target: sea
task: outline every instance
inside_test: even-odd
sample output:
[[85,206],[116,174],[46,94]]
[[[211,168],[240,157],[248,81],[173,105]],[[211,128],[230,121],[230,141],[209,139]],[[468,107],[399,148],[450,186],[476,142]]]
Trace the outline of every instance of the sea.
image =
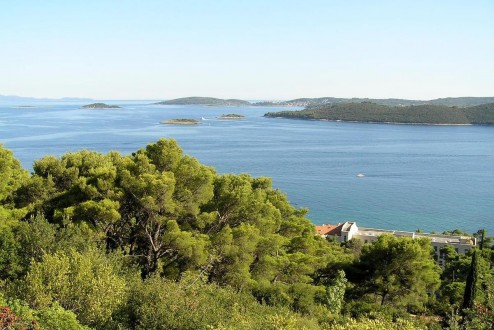
[[[265,112],[298,109],[279,107],[238,107],[153,105],[151,101],[102,101],[106,103],[121,105],[121,109],[98,110],[81,108],[83,102],[18,102],[0,103],[0,143],[12,151],[26,169],[32,171],[33,162],[47,155],[61,156],[65,153],[85,149],[107,152],[113,150],[129,154],[161,138],[174,138],[187,154],[216,169],[218,173],[248,173],[256,177],[263,176],[272,178],[274,187],[284,192],[295,207],[309,209],[307,217],[315,224],[356,221],[358,226],[409,231],[440,232],[457,229],[472,233],[482,228],[494,235],[494,126],[442,126],[352,123],[302,120],[264,117]],[[186,126],[159,124],[163,121],[177,118],[197,119],[201,124]],[[219,115],[233,113],[244,115],[244,120],[220,120]]]

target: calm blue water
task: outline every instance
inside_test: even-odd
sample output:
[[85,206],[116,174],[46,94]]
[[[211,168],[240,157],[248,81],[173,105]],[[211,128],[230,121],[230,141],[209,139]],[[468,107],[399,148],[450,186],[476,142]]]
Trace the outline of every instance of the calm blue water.
[[[186,153],[215,168],[221,173],[249,173],[255,176],[272,176],[274,186],[284,191],[295,206],[310,208],[309,218],[316,224],[355,220],[362,226],[406,230],[442,231],[457,228],[472,232],[483,227],[494,234],[494,127],[476,126],[446,126],[390,125],[324,122],[263,118],[263,114],[277,108],[241,107],[229,108],[194,106],[154,106],[136,102],[113,102],[125,107],[117,110],[84,110],[79,108],[81,104],[67,103],[29,103],[37,108],[15,108],[16,104],[0,104],[0,142],[12,151],[27,169],[31,169],[34,160],[48,154],[57,155],[86,148],[104,152],[115,150],[128,154],[161,137],[176,139]],[[174,118],[207,118],[198,126],[159,125],[159,121]],[[240,113],[247,117],[241,121],[218,121],[215,117],[226,113]],[[357,173],[365,173],[365,178],[356,178]]]

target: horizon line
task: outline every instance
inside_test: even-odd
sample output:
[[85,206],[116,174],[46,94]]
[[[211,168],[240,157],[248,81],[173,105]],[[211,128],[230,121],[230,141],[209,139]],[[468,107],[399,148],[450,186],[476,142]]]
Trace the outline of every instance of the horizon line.
[[386,97],[360,97],[356,96],[350,97],[328,96],[306,97],[306,96],[291,98],[229,98],[231,97],[225,98],[210,96],[188,96],[164,98],[99,98],[70,96],[66,97],[38,97],[0,94],[0,98],[15,98],[32,99],[32,101],[74,101],[78,100],[85,101],[85,100],[98,101],[164,101],[184,98],[199,97],[223,99],[235,99],[249,101],[287,101],[301,99],[319,99],[324,98],[347,99],[359,99],[382,100],[390,100],[395,99],[413,101],[430,101],[440,99],[469,98],[494,98],[494,96],[446,96],[427,99],[418,98]]

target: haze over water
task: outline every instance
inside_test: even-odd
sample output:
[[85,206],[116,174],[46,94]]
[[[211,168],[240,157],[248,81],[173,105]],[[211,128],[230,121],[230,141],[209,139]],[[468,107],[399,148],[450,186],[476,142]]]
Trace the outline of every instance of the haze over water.
[[[264,112],[280,110],[270,107],[153,106],[140,102],[114,102],[125,108],[114,110],[90,110],[80,109],[81,104],[36,102],[33,108],[16,108],[19,104],[0,104],[0,142],[13,151],[25,168],[31,170],[33,161],[49,154],[59,156],[66,152],[79,150],[84,148],[104,152],[115,150],[128,154],[162,137],[176,139],[186,153],[199,159],[202,163],[213,166],[221,173],[249,173],[255,176],[273,177],[273,186],[287,193],[289,200],[297,207],[306,207],[310,209],[308,216],[314,223],[336,223],[353,219],[361,226],[405,230],[441,231],[458,228],[471,232],[484,228],[494,234],[494,127],[482,126],[440,126],[371,124],[275,119],[263,118]],[[190,118],[201,120],[201,124],[196,126],[160,125],[160,121],[174,118]],[[225,113],[238,113],[246,116],[245,120],[233,121],[215,119]],[[364,177],[358,178],[357,173],[364,173]]]

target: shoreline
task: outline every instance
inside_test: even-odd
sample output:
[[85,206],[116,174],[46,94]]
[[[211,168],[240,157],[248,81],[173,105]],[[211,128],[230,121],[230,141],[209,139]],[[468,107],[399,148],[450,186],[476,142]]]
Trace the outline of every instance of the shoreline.
[[442,123],[411,123],[399,122],[395,122],[363,121],[359,121],[341,120],[319,119],[308,118],[286,117],[268,117],[266,118],[285,119],[299,120],[314,121],[320,121],[331,122],[340,123],[338,122],[347,123],[353,123],[376,124],[399,125],[413,125],[436,126],[493,126],[490,124],[474,124],[470,123],[464,124]]

